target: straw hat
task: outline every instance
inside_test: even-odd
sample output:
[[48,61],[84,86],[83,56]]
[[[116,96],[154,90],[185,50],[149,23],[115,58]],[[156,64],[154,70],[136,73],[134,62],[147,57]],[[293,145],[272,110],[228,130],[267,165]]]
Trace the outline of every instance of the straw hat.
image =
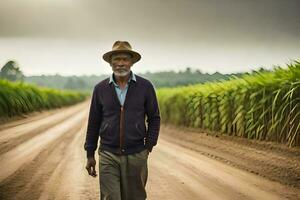
[[108,53],[103,54],[103,58],[106,62],[110,63],[111,59],[111,55],[115,53],[130,53],[132,56],[133,63],[139,62],[138,61],[141,59],[141,55],[137,52],[133,51],[131,45],[126,41],[117,41],[113,44],[112,51],[106,52]]

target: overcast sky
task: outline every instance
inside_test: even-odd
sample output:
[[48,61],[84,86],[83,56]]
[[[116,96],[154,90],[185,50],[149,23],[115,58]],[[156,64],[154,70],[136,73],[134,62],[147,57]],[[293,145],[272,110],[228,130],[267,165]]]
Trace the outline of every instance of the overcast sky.
[[261,67],[270,68],[274,65],[284,65],[294,59],[300,59],[300,0],[143,0],[10,0],[0,0],[0,64],[1,68],[10,58],[16,60],[24,73],[28,75],[51,74],[59,73],[63,75],[104,74],[112,72],[109,64],[102,60],[102,54],[110,50],[115,40],[126,40],[142,55],[142,59],[131,68],[135,72],[177,70],[182,70],[188,67],[210,73],[218,71],[224,73],[247,71]]

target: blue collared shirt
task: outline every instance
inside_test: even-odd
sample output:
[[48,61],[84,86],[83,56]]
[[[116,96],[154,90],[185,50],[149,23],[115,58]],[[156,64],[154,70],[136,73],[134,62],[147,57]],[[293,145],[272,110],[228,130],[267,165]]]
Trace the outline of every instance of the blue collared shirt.
[[122,106],[123,104],[124,106],[124,103],[126,95],[128,88],[128,83],[132,80],[136,82],[136,78],[134,73],[131,70],[130,73],[130,77],[128,81],[128,82],[123,90],[119,87],[119,86],[115,81],[113,73],[110,76],[110,78],[109,83],[113,83],[115,87],[115,90],[117,94],[119,100]]

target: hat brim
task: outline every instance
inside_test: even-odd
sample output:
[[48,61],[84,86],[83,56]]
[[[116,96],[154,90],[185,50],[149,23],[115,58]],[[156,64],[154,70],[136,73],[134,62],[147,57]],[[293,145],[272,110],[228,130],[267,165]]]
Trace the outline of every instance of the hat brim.
[[138,53],[134,51],[128,50],[112,50],[114,51],[110,51],[104,54],[102,55],[104,56],[102,56],[105,61],[109,63],[111,62],[111,58],[112,54],[119,53],[130,53],[132,55],[132,59],[133,63],[134,63],[138,62],[141,58],[141,55]]

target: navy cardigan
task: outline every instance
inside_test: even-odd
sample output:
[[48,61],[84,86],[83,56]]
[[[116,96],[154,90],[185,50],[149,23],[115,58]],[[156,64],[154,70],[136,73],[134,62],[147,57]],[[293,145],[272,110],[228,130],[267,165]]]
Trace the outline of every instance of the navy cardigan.
[[123,107],[118,98],[113,84],[109,82],[109,78],[107,78],[98,83],[94,88],[90,106],[86,139],[84,144],[84,148],[87,152],[87,157],[93,157],[97,147],[99,137],[100,139],[99,151],[106,150],[116,154],[125,155],[136,153],[141,151],[147,148],[151,152],[153,148],[157,143],[160,127],[160,120],[161,120],[158,102],[153,84],[148,80],[140,76],[136,75],[136,82],[132,80],[128,83],[128,89]]

